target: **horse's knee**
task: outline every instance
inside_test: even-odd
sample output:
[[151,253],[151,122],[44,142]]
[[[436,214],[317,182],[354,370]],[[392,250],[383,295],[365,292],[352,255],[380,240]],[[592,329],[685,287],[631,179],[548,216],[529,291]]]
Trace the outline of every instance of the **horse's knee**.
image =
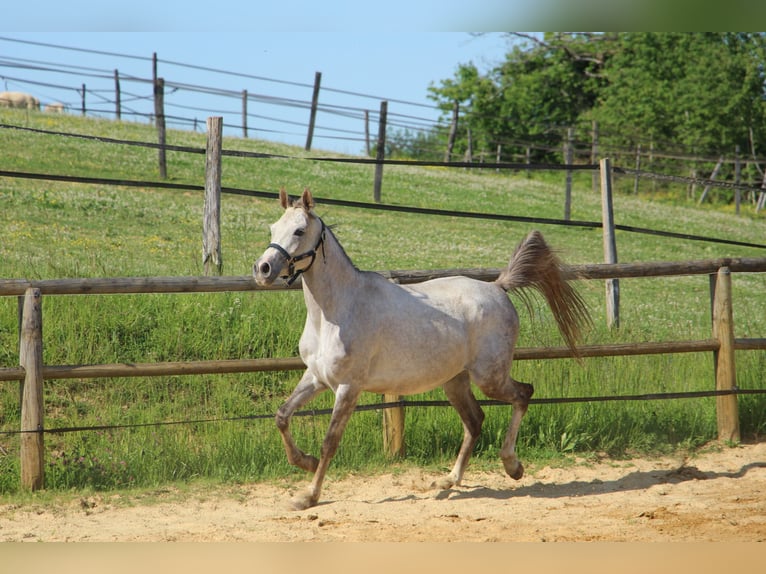
[[277,412],[275,416],[275,422],[278,429],[282,432],[288,430],[290,417],[280,408]]
[[534,389],[533,385],[526,383],[514,380],[513,382],[519,402],[526,406],[529,402],[531,398],[534,393]]

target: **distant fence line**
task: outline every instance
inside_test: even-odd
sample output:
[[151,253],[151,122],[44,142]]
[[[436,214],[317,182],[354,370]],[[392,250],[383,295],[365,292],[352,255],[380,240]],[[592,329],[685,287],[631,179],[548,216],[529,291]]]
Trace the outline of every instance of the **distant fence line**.
[[[5,75],[0,76],[7,81],[70,91],[80,95],[79,102],[65,102],[71,111],[79,111],[84,115],[89,111],[101,114],[113,115],[119,119],[124,113],[154,120],[154,111],[139,112],[124,104],[131,101],[152,101],[155,96],[152,92],[144,95],[129,93],[126,99],[119,80],[153,86],[157,81],[157,65],[162,63],[239,77],[244,79],[287,85],[317,92],[317,79],[315,74],[314,83],[289,81],[159,59],[156,53],[151,56],[129,56],[151,62],[153,77],[141,77],[110,70],[99,70],[94,73],[57,69],[54,64],[43,67],[12,63],[12,59],[7,59],[4,66],[77,75],[113,82],[113,87],[105,89],[88,89],[86,84],[67,86]],[[247,119],[258,119],[303,127],[312,131],[311,121],[297,122],[249,113],[247,102],[303,108],[310,111],[309,118],[318,110],[331,114],[358,119],[368,125],[370,114],[376,114],[375,110],[364,106],[352,106],[321,103],[313,98],[300,99],[266,95],[246,89],[237,90],[162,79],[166,87],[174,92],[194,92],[223,97],[241,101],[240,110],[212,109],[180,104],[166,104],[172,107],[194,111],[241,117],[240,124],[226,124],[230,128],[242,130],[243,137],[248,137],[248,130],[270,133],[289,133],[283,131],[259,127],[254,129]],[[719,158],[661,150],[662,142],[639,142],[634,149],[605,148],[602,140],[613,135],[598,127],[598,122],[582,122],[577,131],[590,134],[591,141],[569,141],[565,135],[571,127],[559,127],[562,145],[569,148],[578,157],[590,157],[592,163],[597,154],[625,157],[643,157],[649,159],[667,159],[688,163],[716,163]],[[561,146],[555,147],[532,140],[507,140],[493,142],[497,149],[466,153],[469,158],[496,156],[502,148],[567,153]],[[409,114],[390,113],[401,120],[389,124],[402,129],[415,131],[432,130],[437,126],[447,131],[455,131],[452,126]],[[349,95],[380,102],[387,101],[407,106],[432,109],[437,106],[330,87],[321,86],[321,92]],[[369,155],[371,141],[368,129],[354,131],[323,126],[323,130],[347,135],[320,135],[324,138],[363,142]],[[199,119],[165,114],[166,118],[197,128],[205,123]],[[86,93],[98,97],[99,104],[112,106],[112,109],[87,107]],[[453,113],[452,123],[476,116],[470,113],[456,118]],[[738,161],[736,150],[732,150],[733,157],[725,161],[733,164]],[[742,163],[758,163],[756,158],[745,158]],[[106,98],[103,93],[114,93],[114,99]]]
[[[499,165],[501,156],[526,159],[525,165],[530,163],[530,150],[560,153],[566,164],[589,162],[595,165],[598,155],[623,158],[635,162],[634,192],[638,192],[639,180],[644,174],[654,181],[661,180],[681,184],[680,176],[666,176],[639,169],[642,161],[672,160],[687,164],[716,163],[708,178],[698,178],[696,166],[686,181],[689,185],[688,195],[693,198],[697,185],[704,186],[698,201],[704,202],[711,188],[733,189],[737,215],[739,215],[743,192],[751,196],[756,212],[766,207],[766,160],[762,169],[756,157],[742,157],[739,148],[732,150],[732,158],[726,159],[723,155],[716,158],[660,151],[652,142],[642,150],[642,144],[638,143],[634,149],[621,149],[603,144],[604,135],[595,121],[587,131],[591,138],[591,142],[575,142],[573,127],[560,127],[561,143],[558,147],[527,141],[497,141],[495,150],[482,150],[475,154],[470,141],[461,161],[454,162],[453,146],[458,123],[462,119],[454,112],[450,126],[406,114],[382,113],[389,100],[412,106],[431,107],[424,104],[391,99],[324,87],[323,91],[347,94],[379,100],[381,111],[378,115],[378,144],[385,142],[386,124],[403,129],[417,131],[441,129],[449,132],[445,162],[476,165],[474,158],[478,155],[480,164],[493,165],[485,159],[494,155]],[[320,137],[363,142],[368,156],[371,152],[372,143],[369,125],[371,115],[375,111],[364,108],[320,104],[318,96],[321,82],[321,72],[316,72],[314,84],[268,80],[307,88],[313,86],[312,100],[308,101],[254,94],[245,89],[241,91],[176,82],[167,82],[157,75],[157,53],[151,58],[139,58],[152,61],[152,79],[126,76],[122,79],[153,85],[153,95],[142,96],[131,94],[133,100],[150,100],[154,102],[154,113],[128,112],[153,120],[159,132],[161,158],[164,153],[165,121],[172,120],[193,124],[195,132],[201,123],[198,118],[187,118],[165,114],[165,87],[174,91],[183,90],[241,99],[241,126],[231,126],[241,128],[243,137],[248,138],[248,118],[272,120],[307,127],[305,150],[310,150],[315,132],[317,111],[356,118],[364,122],[363,136],[349,137],[354,131],[328,127],[323,129],[346,135],[328,135]],[[308,124],[259,116],[248,112],[249,100],[309,109]],[[114,116],[119,120],[123,113],[119,71],[114,69],[114,102],[100,95],[103,90],[93,92],[102,102],[115,104]],[[761,177],[760,185],[741,182],[742,166],[753,164]],[[734,181],[726,185],[713,184],[721,166],[727,163],[732,164]],[[87,89],[84,83],[79,87],[68,88],[81,94],[80,109],[83,116],[87,114],[86,97]],[[240,114],[232,110],[224,112],[178,105],[177,107],[212,113]],[[42,86],[46,83],[3,76],[7,79]],[[199,67],[198,68],[250,78],[260,77]],[[503,152],[504,148],[527,150],[523,154]],[[162,158],[159,168],[161,174],[166,174],[166,167]],[[397,115],[406,122],[397,124],[390,119]],[[263,133],[286,133],[275,130],[259,128]],[[100,79],[107,78],[106,74],[97,74]],[[113,113],[98,109],[98,113]],[[597,185],[595,176],[593,186],[595,191]],[[166,62],[177,65],[186,65],[175,62]],[[62,89],[66,86],[50,85]],[[435,149],[430,155],[438,155]]]
[[[113,110],[89,108],[93,112],[112,115],[119,120],[125,112],[155,121],[159,132],[164,132],[167,120],[192,125],[195,132],[201,123],[198,119],[165,114],[165,105],[187,110],[241,117],[240,125],[226,125],[241,130],[243,137],[248,138],[249,118],[306,127],[306,150],[311,150],[318,111],[364,122],[363,131],[324,126],[320,129],[337,134],[318,136],[330,139],[363,142],[367,155],[371,155],[370,118],[377,113],[367,105],[353,106],[320,102],[320,91],[380,102],[378,142],[385,141],[386,124],[408,131],[433,133],[440,130],[447,134],[446,150],[423,150],[434,156],[444,155],[446,162],[456,159],[453,149],[458,123],[469,123],[478,116],[472,111],[459,113],[459,102],[454,101],[450,124],[443,120],[449,113],[438,106],[323,86],[321,72],[315,72],[313,83],[293,81],[162,59],[155,52],[150,56],[109,52],[3,37],[2,41],[146,62],[151,65],[151,77],[120,73],[118,69],[103,69],[5,56],[0,66],[34,72],[58,73],[96,79],[102,87],[88,90],[86,83],[75,86],[67,86],[5,75],[0,76],[4,81],[76,92],[80,97],[80,102],[65,102],[72,111],[79,109],[84,117],[88,111],[87,95],[95,96],[102,105],[113,106]],[[637,192],[642,174],[652,172],[639,170],[642,161],[672,160],[680,163],[675,169],[678,174],[691,166],[688,196],[695,199],[696,187],[706,179],[697,177],[697,163],[716,164],[707,180],[714,180],[721,166],[728,163],[733,166],[733,182],[730,187],[705,184],[698,200],[702,204],[712,187],[733,189],[736,214],[740,213],[743,191],[751,197],[757,213],[766,206],[766,164],[762,169],[754,151],[743,155],[737,145],[728,157],[702,157],[694,153],[679,153],[671,150],[679,144],[663,142],[652,138],[647,142],[640,133],[633,134],[634,148],[626,149],[604,143],[615,135],[601,127],[597,121],[583,121],[573,126],[556,126],[553,140],[560,140],[554,148],[546,135],[541,141],[528,134],[526,140],[506,138],[488,143],[492,149],[473,150],[470,126],[467,130],[467,144],[462,159],[472,164],[477,155],[480,162],[494,156],[500,164],[500,157],[525,158],[529,164],[530,150],[560,153],[567,163],[576,163],[575,156],[595,165],[598,156],[618,158],[635,163],[634,192]],[[263,83],[279,84],[312,91],[312,96],[301,99],[220,87],[167,80],[158,73],[159,64],[196,70]],[[240,110],[211,109],[165,102],[165,87],[173,93],[184,92],[220,96],[240,101]],[[248,102],[310,110],[307,123],[287,120],[249,113]],[[387,111],[387,102],[440,111],[439,120]],[[761,179],[760,186],[741,183],[742,165],[754,165]],[[120,81],[152,86],[152,92],[143,95],[124,92]],[[139,112],[125,105],[129,101],[154,102],[154,111]],[[257,130],[263,133],[289,133],[259,126]],[[160,160],[160,173],[164,174],[166,167]],[[682,183],[671,176],[664,181]],[[585,137],[576,142],[575,132]],[[594,174],[593,189],[597,190],[598,184]],[[546,132],[551,134],[551,126],[546,126]],[[113,99],[103,95],[114,93]],[[654,174],[653,181],[661,179]]]
[[[546,225],[556,225],[598,229],[603,227],[603,223],[599,221],[572,220],[503,214],[462,211],[378,203],[372,203],[338,199],[315,197],[317,203],[336,206],[427,215],[468,218],[502,221],[510,221]],[[96,185],[107,185],[129,187],[153,188],[189,191],[204,191],[205,187],[201,185],[175,183],[160,181],[137,180],[45,174],[4,170],[0,170],[0,177],[43,180]],[[621,231],[687,240],[766,249],[766,244],[749,242],[633,226],[615,223],[614,228]],[[266,199],[278,199],[278,192],[235,188],[222,186],[220,192],[236,195],[241,195]],[[546,169],[546,165],[539,165],[537,169]],[[333,158],[321,158],[331,162]],[[506,164],[510,170],[513,164]]]

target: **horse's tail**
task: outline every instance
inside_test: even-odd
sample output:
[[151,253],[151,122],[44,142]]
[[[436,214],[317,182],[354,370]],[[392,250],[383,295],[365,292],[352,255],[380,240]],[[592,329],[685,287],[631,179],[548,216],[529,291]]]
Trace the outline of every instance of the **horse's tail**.
[[532,231],[519,243],[510,260],[508,267],[502,271],[495,283],[506,291],[511,291],[518,294],[529,307],[529,301],[521,289],[532,287],[541,293],[548,302],[561,333],[572,352],[579,358],[576,344],[581,335],[581,328],[591,321],[589,313],[583,300],[576,290],[566,280],[563,273],[563,265],[555,253],[547,244],[539,231]]

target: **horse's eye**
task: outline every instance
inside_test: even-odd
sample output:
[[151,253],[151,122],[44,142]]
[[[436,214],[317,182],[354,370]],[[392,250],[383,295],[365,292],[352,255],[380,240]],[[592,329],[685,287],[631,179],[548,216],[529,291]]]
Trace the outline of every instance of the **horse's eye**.
[[294,235],[299,237],[304,235],[305,231],[304,229],[299,228],[294,231]]

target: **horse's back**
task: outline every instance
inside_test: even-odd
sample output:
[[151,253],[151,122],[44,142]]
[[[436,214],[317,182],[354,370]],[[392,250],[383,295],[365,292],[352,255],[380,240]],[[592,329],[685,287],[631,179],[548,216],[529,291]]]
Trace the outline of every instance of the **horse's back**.
[[505,292],[495,284],[485,282],[462,276],[455,276],[430,280],[404,287],[417,294],[428,297],[429,303],[446,311],[466,321],[482,321],[489,316],[494,316],[500,319],[513,320],[516,315],[513,305]]

